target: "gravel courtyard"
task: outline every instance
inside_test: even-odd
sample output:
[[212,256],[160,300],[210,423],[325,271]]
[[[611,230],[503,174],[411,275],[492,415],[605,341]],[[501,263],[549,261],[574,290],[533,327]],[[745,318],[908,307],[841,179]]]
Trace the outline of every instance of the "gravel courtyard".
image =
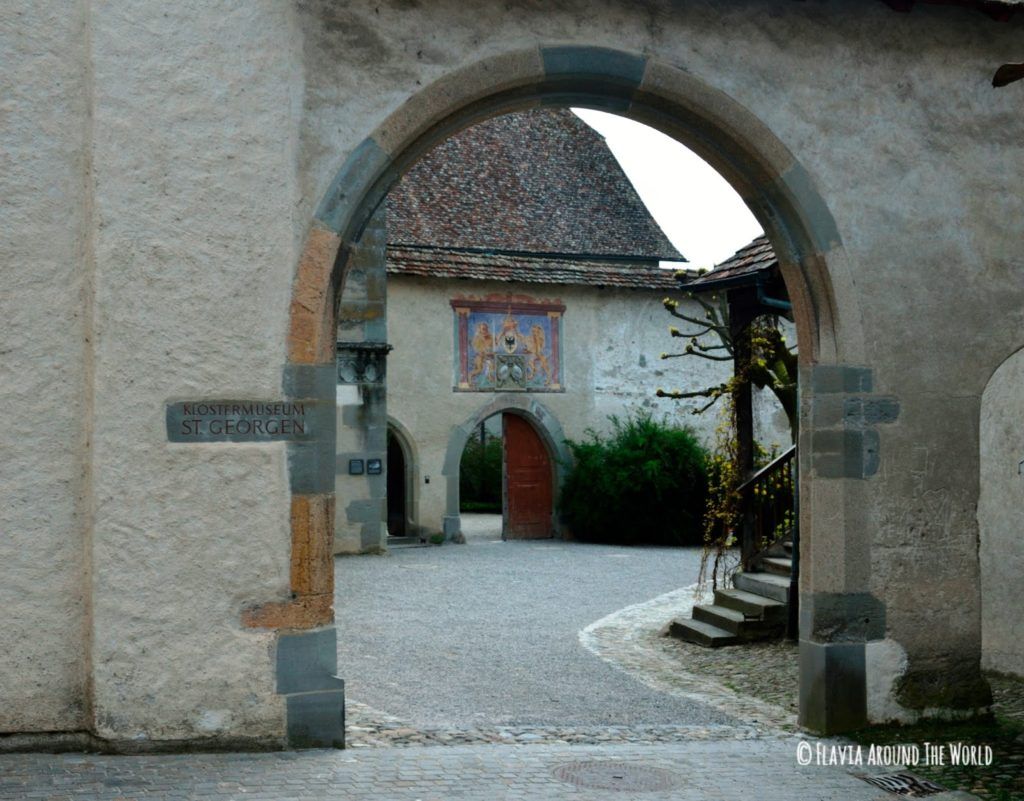
[[694,582],[699,568],[700,549],[631,548],[550,541],[500,541],[500,518],[481,515],[464,515],[468,544],[396,549],[386,556],[343,557],[336,561],[339,673],[346,681],[346,697],[421,727],[702,725],[731,724],[738,722],[708,706],[656,692],[602,661],[580,645],[577,634],[583,627],[617,610]]

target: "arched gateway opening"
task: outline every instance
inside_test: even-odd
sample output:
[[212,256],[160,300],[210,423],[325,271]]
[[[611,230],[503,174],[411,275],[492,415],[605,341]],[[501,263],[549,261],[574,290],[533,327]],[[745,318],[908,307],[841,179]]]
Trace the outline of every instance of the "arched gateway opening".
[[497,398],[452,431],[444,464],[448,490],[448,501],[444,523],[446,532],[457,537],[461,532],[461,466],[467,445],[490,420],[500,422],[501,456],[499,498],[501,509],[501,535],[507,539],[546,539],[559,535],[555,501],[569,457],[561,427],[551,412],[536,400],[514,395],[505,395]]
[[[453,132],[486,118],[539,103],[602,109],[634,118],[679,140],[717,169],[744,199],[772,242],[793,305],[800,346],[802,401],[800,449],[812,454],[815,394],[842,391],[854,382],[870,391],[868,370],[851,366],[863,357],[861,334],[854,314],[841,322],[833,305],[833,282],[846,282],[841,244],[833,218],[803,167],[769,129],[730,97],[678,69],[635,54],[601,48],[555,46],[534,48],[487,59],[443,78],[407,101],[356,147],[335,176],[315,215],[293,285],[285,386],[291,397],[335,405],[335,310],[352,264],[358,261],[364,231],[392,184],[427,150]],[[844,479],[863,477],[865,468],[858,461],[863,455],[842,452],[822,462],[812,475],[811,458],[800,459],[801,529],[801,723],[815,731],[830,732],[858,727],[866,722],[865,635],[853,636],[864,627],[842,625],[860,614],[867,584],[868,543],[848,537],[845,518],[850,490]],[[248,618],[249,625],[310,630],[331,624],[333,583],[330,548],[334,510],[333,483],[334,429],[327,425],[316,441],[290,445],[292,501],[292,601],[258,608]],[[840,641],[832,641],[829,631],[842,630]],[[820,518],[829,520],[827,528],[814,525]],[[373,360],[367,352],[359,364]]]

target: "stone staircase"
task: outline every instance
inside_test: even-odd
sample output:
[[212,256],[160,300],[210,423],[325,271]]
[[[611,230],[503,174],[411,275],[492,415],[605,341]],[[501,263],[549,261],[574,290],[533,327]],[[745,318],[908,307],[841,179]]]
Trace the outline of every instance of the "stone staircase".
[[691,619],[674,620],[668,625],[667,635],[706,647],[717,647],[780,637],[786,632],[792,561],[792,542],[784,541],[775,544],[753,559],[753,571],[736,573],[733,579],[733,588],[715,589],[714,604],[694,606]]

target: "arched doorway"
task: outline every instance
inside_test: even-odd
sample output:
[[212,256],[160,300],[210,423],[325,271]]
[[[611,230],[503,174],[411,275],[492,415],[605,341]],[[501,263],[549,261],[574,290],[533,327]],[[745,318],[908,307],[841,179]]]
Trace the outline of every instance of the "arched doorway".
[[485,532],[495,531],[500,524],[501,539],[550,539],[556,536],[555,496],[557,487],[556,455],[529,415],[515,410],[504,410],[484,419],[465,440],[459,466],[459,514],[473,514],[476,527]]
[[387,471],[386,484],[387,532],[389,538],[419,537],[417,478],[419,469],[417,452],[409,430],[390,415],[387,421],[386,459]]
[[[536,102],[604,109],[630,116],[678,139],[716,168],[746,201],[773,244],[794,307],[802,368],[806,370],[800,448],[812,453],[815,436],[814,392],[842,392],[853,386],[870,391],[870,370],[860,367],[866,354],[858,315],[852,313],[838,322],[833,279],[845,288],[851,281],[836,224],[810,177],[786,146],[743,106],[684,71],[642,56],[604,48],[552,46],[496,56],[447,76],[398,109],[350,154],[319,206],[295,279],[289,340],[289,363],[298,366],[332,365],[334,306],[345,274],[365,228],[390,187],[426,150],[454,131],[488,117]],[[849,437],[850,452],[822,461],[824,482],[816,475],[812,459],[800,459],[802,596],[809,596],[801,636],[801,721],[811,729],[828,732],[859,727],[866,722],[865,636],[851,639],[837,619],[857,620],[864,595],[872,591],[864,568],[871,544],[863,534],[863,494],[857,481],[877,470],[874,452]],[[445,534],[458,533],[458,486],[451,488],[465,436],[444,465],[449,487]],[[823,412],[821,425],[831,449],[837,434]],[[295,496],[315,495],[318,490],[293,485]],[[816,519],[828,519],[831,525],[816,529]],[[882,678],[894,683],[897,672]],[[820,592],[822,604],[812,603]]]
[[991,671],[1024,676],[1024,624],[1019,611],[1019,567],[1024,557],[1024,542],[1020,535],[1020,511],[1024,504],[1024,432],[1020,424],[1024,416],[1024,350],[1018,350],[999,366],[987,384],[982,396],[980,423],[980,488],[978,510],[982,621],[982,666]]
[[406,472],[407,468],[404,452],[393,430],[389,427],[387,438],[387,528],[389,537],[401,537],[406,536],[406,511],[407,507],[406,488]]
[[[513,490],[517,499],[513,520],[520,538],[528,532],[537,537],[556,537],[560,535],[555,500],[571,457],[565,444],[566,438],[561,426],[551,411],[536,399],[525,395],[508,393],[499,395],[462,424],[453,429],[449,438],[443,470],[447,483],[447,502],[444,520],[444,533],[447,539],[462,541],[461,505],[461,463],[467,444],[489,420],[500,419],[502,432],[502,524],[503,536],[508,534],[507,449],[504,434],[505,427],[511,417],[517,453],[512,456],[515,474]],[[543,494],[540,502],[523,497],[534,492],[541,485]],[[545,519],[551,520],[549,527],[542,524]]]

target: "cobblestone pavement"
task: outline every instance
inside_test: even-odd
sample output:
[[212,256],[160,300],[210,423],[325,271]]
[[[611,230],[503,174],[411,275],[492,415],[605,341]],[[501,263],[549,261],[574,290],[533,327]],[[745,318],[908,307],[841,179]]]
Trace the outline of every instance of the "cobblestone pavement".
[[654,689],[669,695],[712,704],[717,709],[749,725],[792,731],[796,729],[795,698],[797,688],[796,649],[783,644],[704,649],[662,635],[663,628],[672,618],[688,616],[695,602],[704,602],[707,592],[698,599],[696,584],[619,610],[586,627],[579,635],[581,643],[599,657]]
[[347,747],[354,749],[374,747],[403,747],[494,743],[523,745],[538,744],[566,745],[573,744],[596,745],[618,743],[642,744],[659,743],[674,743],[713,739],[745,740],[766,735],[764,727],[737,725],[699,726],[669,725],[597,726],[498,726],[487,728],[433,727],[416,727],[403,720],[355,702],[348,701],[346,727]]
[[1003,676],[988,676],[992,688],[994,701],[994,711],[998,716],[1024,724],[1024,679],[1019,679]]
[[140,801],[190,799],[292,801],[318,800],[372,801],[503,801],[644,799],[651,801],[685,801],[754,798],[758,801],[873,800],[886,795],[842,769],[796,766],[796,741],[790,738],[765,738],[742,743],[715,740],[653,745],[555,746],[464,745],[430,749],[380,748],[355,751],[313,751],[285,753],[115,757],[84,755],[0,755],[0,800]]

